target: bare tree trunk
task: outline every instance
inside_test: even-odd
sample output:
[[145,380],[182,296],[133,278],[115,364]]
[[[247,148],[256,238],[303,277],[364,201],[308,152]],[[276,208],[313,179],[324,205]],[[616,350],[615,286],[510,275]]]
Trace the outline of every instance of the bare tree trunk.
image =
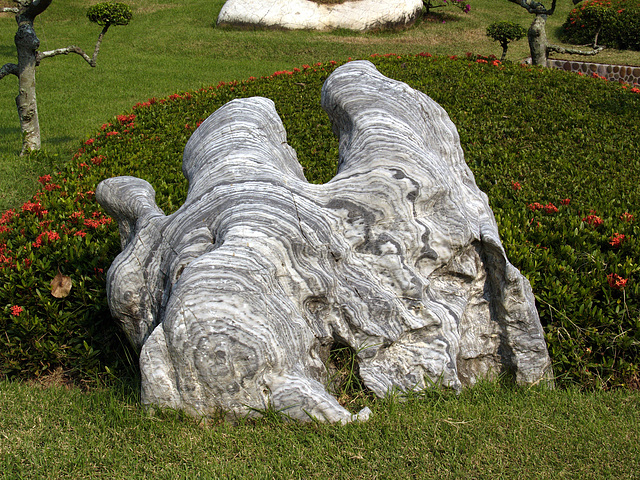
[[533,65],[540,65],[546,68],[547,64],[547,49],[546,24],[547,14],[537,14],[528,31],[528,40],[530,48],[531,57]]
[[39,40],[36,35],[31,22],[27,22],[20,25],[15,37],[15,43],[17,48],[18,62],[19,93],[16,99],[16,103],[23,135],[23,144],[22,155],[34,150],[39,150],[41,145],[40,131],[36,99],[36,84],[35,75],[37,63],[37,50],[39,46]]

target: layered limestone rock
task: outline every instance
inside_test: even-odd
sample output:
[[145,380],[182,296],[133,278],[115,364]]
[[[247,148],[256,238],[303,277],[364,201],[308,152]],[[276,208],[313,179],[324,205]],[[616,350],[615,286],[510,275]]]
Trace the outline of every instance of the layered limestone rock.
[[95,192],[99,202],[118,221],[123,248],[106,275],[110,311],[119,321],[133,344],[140,348],[143,403],[184,410],[193,415],[251,415],[271,407],[296,419],[348,422],[357,417],[344,409],[328,391],[328,351],[337,343],[355,351],[363,383],[381,398],[391,392],[415,391],[439,385],[456,389],[508,371],[518,383],[529,384],[551,379],[550,361],[529,282],[507,260],[486,195],[478,189],[464,158],[457,131],[444,110],[428,96],[379,73],[370,62],[358,61],[339,67],[324,83],[321,102],[339,138],[340,153],[338,174],[324,186],[307,183],[271,100],[258,97],[230,101],[204,121],[191,137],[184,151],[183,171],[189,182],[187,201],[178,211],[168,217],[155,205],[152,185],[134,177],[117,177],[103,181]]
[[361,31],[409,26],[416,20],[423,8],[422,0],[355,0],[337,4],[319,4],[310,0],[227,0],[220,12],[217,21],[218,25],[251,25],[289,29],[302,29],[325,30],[341,28]]

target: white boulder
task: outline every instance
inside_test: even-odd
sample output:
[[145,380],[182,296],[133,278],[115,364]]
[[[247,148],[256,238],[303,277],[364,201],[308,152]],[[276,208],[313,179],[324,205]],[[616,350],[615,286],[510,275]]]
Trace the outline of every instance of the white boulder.
[[221,10],[217,21],[218,25],[228,24],[235,25],[252,25],[290,29],[328,30],[341,28],[362,31],[411,25],[421,12],[423,5],[422,0],[357,0],[336,4],[322,5],[310,0],[228,0]]

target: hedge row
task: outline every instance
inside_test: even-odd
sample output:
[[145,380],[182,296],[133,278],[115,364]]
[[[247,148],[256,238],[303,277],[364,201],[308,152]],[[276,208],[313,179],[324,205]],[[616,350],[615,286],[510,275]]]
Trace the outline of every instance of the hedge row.
[[[382,73],[425,92],[446,108],[459,130],[466,157],[480,187],[489,195],[509,259],[531,280],[559,383],[578,383],[586,388],[628,385],[639,377],[640,329],[640,251],[638,218],[640,201],[640,89],[558,71],[498,62],[494,59],[471,56],[459,59],[422,54],[404,57],[393,55],[370,57]],[[269,77],[228,83],[139,103],[133,109],[110,120],[85,141],[64,169],[41,178],[42,189],[20,208],[5,213],[0,220],[0,375],[8,377],[40,376],[59,367],[78,379],[87,381],[135,373],[135,354],[127,347],[105,304],[105,273],[120,247],[116,226],[94,201],[96,184],[104,178],[126,174],[146,179],[156,188],[158,205],[168,214],[176,210],[185,199],[187,186],[181,171],[181,156],[185,143],[198,124],[219,107],[233,98],[260,95],[273,99],[310,182],[327,182],[335,172],[339,149],[328,120],[319,105],[322,82],[337,65],[336,61],[273,74]]]

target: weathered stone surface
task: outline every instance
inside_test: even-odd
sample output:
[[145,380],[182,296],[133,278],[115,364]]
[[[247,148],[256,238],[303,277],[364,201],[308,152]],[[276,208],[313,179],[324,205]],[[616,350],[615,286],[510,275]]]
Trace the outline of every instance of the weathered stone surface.
[[141,348],[142,396],[143,403],[182,409],[194,415],[211,415],[221,410],[242,416],[270,406],[302,421],[313,416],[321,420],[348,422],[355,418],[327,392],[327,353],[334,343],[350,346],[357,354],[359,373],[367,387],[381,397],[392,391],[423,390],[434,383],[457,389],[508,370],[519,383],[531,384],[551,377],[550,362],[529,283],[506,258],[486,195],[479,190],[465,162],[456,129],[444,110],[426,95],[380,74],[370,62],[358,61],[340,67],[324,82],[322,101],[341,143],[338,175],[322,186],[307,183],[272,102],[264,98],[233,100],[212,114],[193,134],[184,151],[183,170],[189,182],[188,200],[177,212],[166,217],[155,204],[152,185],[130,176],[105,180],[97,187],[97,199],[119,223],[124,251],[115,259],[106,277],[109,307],[133,343]]
[[422,0],[355,0],[338,4],[322,5],[309,0],[227,0],[220,12],[217,21],[219,25],[227,24],[238,25],[252,25],[290,29],[305,29],[324,30],[342,28],[361,31],[411,25],[420,13],[423,7]]

